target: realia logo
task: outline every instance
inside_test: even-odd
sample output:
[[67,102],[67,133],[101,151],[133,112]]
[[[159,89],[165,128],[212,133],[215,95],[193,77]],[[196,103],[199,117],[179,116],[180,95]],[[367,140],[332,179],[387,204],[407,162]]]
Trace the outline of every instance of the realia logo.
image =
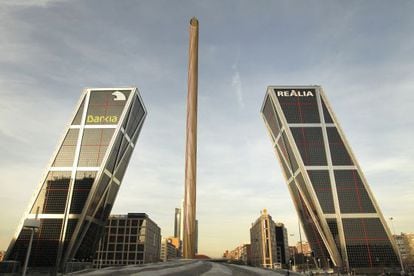
[[309,96],[313,97],[314,95],[312,91],[308,90],[295,90],[291,89],[293,90],[277,90],[276,92],[278,97],[309,97]]
[[115,96],[114,101],[124,101],[126,100],[126,96],[121,92],[120,91],[116,91],[111,94],[114,96]]

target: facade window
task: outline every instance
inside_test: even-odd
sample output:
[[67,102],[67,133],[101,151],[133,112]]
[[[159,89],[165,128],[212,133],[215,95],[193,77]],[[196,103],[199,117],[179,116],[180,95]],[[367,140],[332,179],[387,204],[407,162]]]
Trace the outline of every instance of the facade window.
[[308,174],[314,190],[317,196],[320,205],[324,213],[330,214],[335,213],[335,210],[333,200],[332,189],[328,170],[307,170]]
[[330,150],[331,154],[332,162],[333,165],[353,165],[353,163],[349,154],[345,147],[345,146],[336,128],[334,127],[327,127],[327,132]]
[[275,92],[287,121],[289,124],[294,123],[320,123],[319,113],[316,98],[316,90],[312,89],[307,90],[312,92],[314,96],[302,97],[278,96],[277,90]]
[[77,129],[69,129],[60,148],[54,161],[52,165],[54,167],[72,167],[73,165],[76,147],[79,134],[79,130]]
[[263,111],[264,119],[265,117],[267,123],[271,130],[273,139],[274,140],[276,139],[280,131],[280,125],[281,125],[279,120],[276,116],[276,114],[274,110],[273,104],[270,98],[271,97],[267,97],[264,107]]
[[322,129],[319,127],[290,127],[291,131],[302,158],[303,161],[306,166],[318,166],[327,165],[326,155],[323,137],[322,134]]
[[365,188],[357,171],[355,170],[334,170],[336,184],[341,212],[342,213],[374,213],[376,212],[371,200]]

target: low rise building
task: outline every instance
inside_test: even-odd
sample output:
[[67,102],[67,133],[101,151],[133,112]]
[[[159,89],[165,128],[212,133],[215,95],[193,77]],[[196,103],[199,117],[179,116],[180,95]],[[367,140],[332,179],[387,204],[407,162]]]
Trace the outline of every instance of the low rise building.
[[395,240],[398,247],[399,253],[401,257],[401,259],[405,267],[406,272],[413,272],[414,270],[414,234],[412,233],[402,233],[399,235],[394,235]]
[[158,262],[160,258],[161,228],[144,213],[129,213],[126,215],[111,215],[108,219],[104,234],[99,242],[98,248],[93,263],[94,267],[100,268],[110,266],[138,264]]
[[5,255],[5,251],[0,251],[0,262],[3,261]]
[[180,256],[179,253],[180,244],[180,240],[178,238],[174,237],[169,237],[167,238],[163,238],[161,242],[161,251],[160,256],[162,261],[169,261],[167,260],[175,259]]
[[238,246],[234,249],[230,251],[226,250],[224,254],[223,253],[223,258],[233,261],[236,261],[246,265],[250,265],[251,263],[251,245],[249,244],[243,244]]
[[310,245],[307,241],[303,241],[301,242],[297,242],[296,246],[297,250],[297,253],[300,254],[302,253],[305,256],[311,256],[312,251]]

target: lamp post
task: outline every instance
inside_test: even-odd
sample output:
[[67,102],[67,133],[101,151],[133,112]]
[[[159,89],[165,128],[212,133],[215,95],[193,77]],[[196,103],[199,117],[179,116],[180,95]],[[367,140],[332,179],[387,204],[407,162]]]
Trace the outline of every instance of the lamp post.
[[307,269],[308,272],[309,270],[309,261],[308,257],[306,257]]
[[390,220],[393,231],[393,235],[395,243],[397,247],[397,251],[401,267],[402,273],[405,274],[404,266],[402,260],[400,249],[398,244],[397,241],[395,229],[393,221],[395,219],[392,217],[389,218]]
[[318,268],[320,271],[321,267],[321,262],[320,258],[317,259],[318,263]]
[[27,251],[23,268],[22,275],[23,276],[27,275],[26,274],[29,261],[29,257],[30,257],[33,239],[35,231],[36,230],[40,228],[40,222],[37,218],[37,213],[35,219],[26,219],[24,222],[24,223],[23,227],[31,230],[31,233]]

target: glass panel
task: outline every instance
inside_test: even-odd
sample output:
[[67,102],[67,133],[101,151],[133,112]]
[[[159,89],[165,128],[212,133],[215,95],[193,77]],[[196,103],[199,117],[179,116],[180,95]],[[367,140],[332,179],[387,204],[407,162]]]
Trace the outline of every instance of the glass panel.
[[292,170],[294,173],[298,169],[298,165],[293,153],[293,152],[287,139],[286,134],[287,133],[283,132],[281,138],[278,142],[278,145],[282,153],[285,157],[288,162],[289,162],[289,166]]
[[310,166],[323,165],[327,165],[326,155],[323,137],[322,134],[322,129],[319,127],[307,127],[305,128],[301,127],[290,127],[291,131],[304,163],[305,165]]
[[330,214],[331,213],[335,213],[332,191],[329,174],[328,170],[307,170],[308,174],[314,190],[317,196],[320,205],[324,213]]
[[378,218],[353,218],[351,219],[343,219],[343,225],[350,267],[399,267],[399,262],[381,222]]
[[82,116],[84,107],[84,99],[83,99],[81,104],[75,116],[73,122],[72,120],[72,125],[80,125],[81,123]]
[[[108,196],[107,197],[104,208],[103,213],[102,219],[105,220],[108,218],[114,204],[117,194],[119,187],[117,184],[112,182],[111,185]],[[123,228],[119,228],[118,231],[124,231]],[[121,220],[120,222],[120,227],[121,225]],[[125,223],[124,219],[123,222]]]
[[118,154],[119,154],[121,144],[123,136],[124,135],[120,132],[119,132],[117,137],[111,150],[111,152],[108,158],[108,163],[107,161],[106,169],[111,173],[113,173],[114,168],[116,164]]
[[116,164],[117,167],[121,161],[121,160],[123,157],[127,148],[129,145],[129,143],[126,137],[124,136],[122,140],[122,143],[120,149],[119,148]]
[[312,207],[314,209],[313,211],[316,215],[316,211],[314,207],[313,201],[307,188],[305,184],[304,178],[303,177],[301,173],[299,173],[295,178],[295,180],[300,189],[301,190],[304,197]]
[[52,165],[52,167],[72,167],[73,165],[75,152],[78,138],[79,130],[77,129],[69,129],[60,148]]
[[88,215],[91,216],[92,216],[95,210],[98,206],[99,202],[104,195],[104,193],[106,189],[109,184],[110,179],[106,174],[102,174],[100,181],[97,184],[96,182],[97,187],[95,192],[90,206],[88,209]]
[[[76,255],[75,259],[80,260],[91,262],[96,251],[101,234],[103,234],[104,226],[100,226],[94,223],[90,223],[89,227],[86,225],[82,228],[87,231],[83,239],[80,243],[80,246],[76,254]],[[84,222],[85,224],[89,222]]]
[[134,145],[136,144],[138,137],[139,136],[141,131],[143,127],[143,124],[142,124],[138,127],[137,131],[136,129],[134,135],[131,139],[131,142],[135,144]]
[[341,251],[340,240],[337,224],[337,223],[336,219],[327,219],[327,223],[336,245],[339,252],[341,255]]
[[74,231],[75,231],[75,228],[78,221],[78,219],[68,219],[68,224],[67,224],[65,240],[70,240]]
[[140,101],[139,100],[138,96],[135,96],[131,113],[129,115],[126,130],[127,135],[132,138],[138,126],[144,115],[144,109]]
[[127,99],[131,91],[123,91],[91,91],[86,120],[86,124],[98,124],[103,125],[114,124],[118,124]]
[[277,147],[276,146],[277,153],[279,156],[280,163],[282,164],[282,168],[284,172],[285,178],[288,180],[292,175],[287,166],[285,162],[282,158],[282,154],[279,148]]
[[280,124],[278,119],[276,116],[274,109],[273,104],[269,96],[268,96],[265,102],[265,104],[263,110],[263,114],[266,121],[271,130],[271,134],[273,138],[274,141],[278,135],[280,131]]
[[119,165],[115,171],[115,177],[120,181],[122,181],[123,178],[129,162],[130,158],[132,154],[133,149],[132,147],[128,147],[128,148],[126,151],[125,155]]
[[66,229],[65,239],[63,245],[63,249],[62,251],[64,255],[65,253],[65,252],[72,236],[78,221],[78,219],[68,219],[68,221]]
[[376,211],[363,184],[357,171],[355,170],[334,170],[334,172],[341,213],[376,213]]
[[320,258],[322,266],[327,267],[327,258],[329,255],[326,248],[321,236],[318,231],[314,222],[304,202],[304,201],[297,188],[294,184],[290,184],[289,186],[298,211],[299,215],[305,234],[313,252],[316,258]]
[[85,128],[81,145],[78,167],[98,167],[100,166],[112,137],[115,130],[113,129],[86,129]]
[[316,93],[315,89],[284,89],[286,90],[274,89],[275,92],[280,104],[288,123],[320,123],[320,120],[317,102],[316,99]]
[[323,98],[322,100],[322,96],[321,99],[323,111],[325,123],[333,123],[332,117],[331,116],[325,104]]
[[83,209],[91,188],[94,182],[96,176],[96,172],[88,171],[81,171],[76,173],[76,177],[74,185],[71,205],[70,212],[72,214],[81,214],[81,213]]
[[[105,191],[103,196],[102,197],[102,201],[100,202],[94,215],[94,218],[102,221],[103,219],[103,214],[105,202],[106,202],[109,191],[109,187],[108,190]],[[92,211],[91,213],[93,213]]]
[[39,193],[35,203],[31,210],[31,214],[35,214],[39,208],[39,214],[63,214],[65,209],[67,199],[68,189],[70,181],[71,172],[49,172],[49,173]]
[[[40,229],[34,233],[32,245],[32,249],[29,262],[29,267],[51,267],[56,264],[58,245],[59,247],[59,240],[62,224],[62,219],[40,219]],[[24,264],[27,248],[30,238],[30,230],[23,229],[17,239],[12,251],[9,259],[19,261]]]
[[128,119],[131,112],[133,103],[131,103],[125,115],[125,118],[122,124],[122,126],[124,129],[125,131],[128,123]]
[[332,164],[335,165],[353,165],[353,163],[350,156],[347,151],[343,142],[336,128],[334,127],[327,127],[327,132],[329,144],[332,160]]

